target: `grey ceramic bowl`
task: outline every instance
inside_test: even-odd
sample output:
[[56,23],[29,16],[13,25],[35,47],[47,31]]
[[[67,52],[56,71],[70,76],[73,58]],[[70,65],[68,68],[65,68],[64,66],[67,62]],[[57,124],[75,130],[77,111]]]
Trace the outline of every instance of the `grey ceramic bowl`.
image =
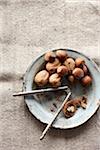
[[[90,72],[93,79],[92,85],[91,86],[87,88],[83,88],[80,84],[78,84],[72,87],[70,85],[68,82],[64,82],[63,85],[67,85],[71,88],[72,92],[72,97],[80,96],[84,94],[87,96],[88,100],[87,104],[87,108],[85,110],[81,108],[79,108],[74,116],[68,119],[65,118],[62,112],[60,114],[52,126],[56,128],[66,129],[75,127],[80,125],[86,122],[96,111],[99,106],[100,92],[100,73],[98,68],[96,64],[89,58],[84,55],[84,54],[77,52],[76,51],[67,49],[67,51],[68,55],[74,58],[80,57],[84,59],[88,67]],[[36,94],[33,96],[25,96],[25,101],[31,113],[38,119],[42,122],[45,123],[49,123],[55,113],[61,104],[64,99],[65,95],[65,93],[64,92],[60,92],[52,93],[54,92],[50,93],[40,94]],[[40,69],[42,66],[44,62],[44,55],[43,55],[39,57],[34,61],[32,63],[29,67],[25,75],[24,82],[24,90],[27,91],[32,90],[32,88],[36,88],[35,84],[33,84],[33,80],[35,75]],[[61,50],[65,50],[66,52],[66,48]]]

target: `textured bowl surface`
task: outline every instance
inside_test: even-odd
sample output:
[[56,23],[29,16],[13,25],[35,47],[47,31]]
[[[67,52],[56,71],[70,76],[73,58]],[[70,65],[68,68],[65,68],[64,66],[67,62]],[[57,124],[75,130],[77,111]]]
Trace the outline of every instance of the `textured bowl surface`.
[[[81,96],[85,94],[87,97],[88,98],[87,103],[87,107],[85,110],[81,108],[78,109],[74,116],[68,119],[65,118],[62,112],[60,114],[52,126],[56,128],[66,129],[75,127],[80,125],[86,122],[95,112],[99,106],[100,94],[100,74],[99,70],[97,66],[92,60],[81,53],[77,52],[73,50],[67,49],[67,51],[68,55],[74,58],[80,57],[84,59],[88,67],[90,72],[93,79],[92,85],[90,87],[86,88],[83,87],[79,84],[74,85],[76,86],[72,86],[67,82],[63,82],[63,85],[68,85],[70,88],[72,92],[72,97]],[[65,92],[60,92],[62,91],[54,93],[55,92],[53,92],[38,94],[33,95],[35,96],[25,96],[25,101],[31,113],[38,119],[42,122],[45,123],[49,123],[55,113],[61,104],[65,97]],[[34,61],[33,61],[26,72],[24,80],[24,90],[27,91],[31,90],[36,88],[35,84],[33,84],[33,80],[35,75],[40,69],[44,62],[44,55],[43,55],[39,57]],[[66,49],[62,49],[65,50],[66,52]]]

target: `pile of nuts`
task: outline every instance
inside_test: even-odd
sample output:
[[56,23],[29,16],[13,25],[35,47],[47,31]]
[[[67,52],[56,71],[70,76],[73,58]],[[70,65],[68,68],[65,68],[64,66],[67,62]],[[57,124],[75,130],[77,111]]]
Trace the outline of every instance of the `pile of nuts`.
[[44,59],[46,63],[44,70],[39,71],[36,75],[34,79],[35,83],[39,86],[43,86],[49,84],[53,87],[58,87],[60,86],[62,82],[62,78],[65,76],[68,81],[73,84],[75,80],[79,80],[80,82],[83,86],[87,86],[91,84],[92,83],[92,79],[89,72],[88,67],[87,67],[83,58],[77,58],[75,59],[69,56],[68,57],[67,51],[61,50],[57,50],[56,52],[50,51],[49,51],[45,54]]
[[[88,86],[92,83],[92,79],[88,68],[86,64],[85,65],[85,60],[82,58],[77,58],[75,59],[69,56],[68,57],[67,51],[61,50],[57,50],[56,52],[50,51],[45,54],[44,59],[46,63],[46,64],[43,70],[39,71],[35,76],[34,81],[39,87],[44,86],[49,84],[51,86],[56,88],[57,87],[61,86],[63,77],[71,83],[69,84],[73,84],[73,86],[76,82],[74,81],[78,81],[84,86]],[[62,110],[65,116],[66,117],[68,118],[73,116],[75,113],[78,107],[86,108],[87,102],[87,98],[83,96],[84,97],[79,98],[75,98],[70,100],[64,105],[63,110]]]

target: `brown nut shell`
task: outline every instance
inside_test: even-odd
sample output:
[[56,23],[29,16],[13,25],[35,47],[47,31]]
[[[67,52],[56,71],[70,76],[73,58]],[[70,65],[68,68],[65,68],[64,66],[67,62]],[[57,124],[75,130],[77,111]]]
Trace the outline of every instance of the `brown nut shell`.
[[76,58],[75,63],[77,67],[79,67],[85,63],[84,59],[82,58]]
[[61,77],[56,73],[54,74],[52,74],[49,78],[49,82],[53,87],[57,87],[61,85]]
[[44,57],[45,61],[52,62],[50,63],[54,62],[54,61],[56,57],[55,53],[51,51],[49,51],[45,53]]
[[61,64],[61,61],[60,63],[59,59],[56,58],[54,62],[52,63],[48,62],[46,65],[46,68],[48,72],[52,74],[53,73],[55,73],[57,69]]
[[57,69],[57,73],[61,76],[68,74],[68,70],[66,66],[62,65],[63,66],[59,66]]
[[62,50],[58,50],[56,51],[56,55],[60,60],[62,63],[67,57],[68,56],[66,51]]
[[87,97],[83,96],[81,102],[81,107],[84,109],[86,109],[87,105]]
[[66,118],[67,117],[68,118],[73,116],[75,113],[77,109],[77,107],[70,101],[69,101],[64,105],[63,110],[63,112]]
[[86,104],[85,106],[86,103],[83,101],[85,100],[84,97],[80,97],[78,98],[72,99],[67,102],[66,103],[63,108],[63,112],[66,118],[67,117],[68,118],[73,116],[75,113],[78,107],[80,107],[85,108]]
[[35,77],[34,79],[35,83],[39,86],[43,86],[46,85],[49,79],[49,73],[45,70],[41,70],[43,71],[38,72]]
[[90,76],[86,75],[84,78],[83,77],[81,81],[84,86],[89,86],[92,82],[92,78]]
[[84,77],[84,73],[82,69],[80,68],[75,68],[72,73],[76,79],[82,79],[80,78]]
[[73,70],[75,67],[75,63],[74,59],[70,58],[69,58],[64,61],[64,65],[68,68],[69,74],[72,70],[73,72]]

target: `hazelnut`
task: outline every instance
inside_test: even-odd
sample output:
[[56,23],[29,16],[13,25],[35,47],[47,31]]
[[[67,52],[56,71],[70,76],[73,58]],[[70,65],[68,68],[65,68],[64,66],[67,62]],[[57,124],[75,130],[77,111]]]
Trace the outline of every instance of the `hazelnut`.
[[61,76],[66,75],[64,74],[68,74],[68,70],[66,66],[62,65],[63,66],[59,66],[57,69],[57,73]]
[[68,79],[72,84],[75,80],[75,79],[73,75],[69,75],[68,78]]
[[68,56],[66,51],[62,50],[57,50],[56,53],[57,58],[58,57],[61,62],[63,62],[67,57]]
[[91,84],[92,82],[92,78],[90,76],[86,75],[83,79],[82,77],[82,84],[85,86],[87,86]]
[[53,87],[57,87],[61,85],[61,77],[56,73],[54,74],[52,74],[49,78],[49,82]]
[[46,65],[46,69],[47,69],[49,73],[55,73],[57,69],[61,64],[59,60],[59,59],[56,58],[54,62],[50,63],[49,61]]
[[84,109],[86,109],[87,105],[86,103],[82,102],[81,103],[81,107]]
[[75,63],[74,59],[70,58],[69,58],[65,60],[64,64],[68,69],[68,70],[70,74],[71,70],[72,72],[75,67]]
[[43,86],[46,85],[49,79],[49,73],[45,70],[41,70],[43,71],[38,72],[35,77],[34,79],[35,83],[39,86]]
[[83,70],[85,75],[88,73],[88,69],[86,65],[84,64],[82,67]]
[[78,67],[83,64],[85,63],[84,59],[80,58],[76,58],[75,63],[77,67]]
[[50,63],[54,62],[56,56],[54,52],[50,51],[46,52],[48,53],[45,53],[44,57],[45,61],[52,62]]
[[80,68],[75,68],[72,73],[76,79],[82,79],[80,78],[84,77],[84,73],[82,69]]

